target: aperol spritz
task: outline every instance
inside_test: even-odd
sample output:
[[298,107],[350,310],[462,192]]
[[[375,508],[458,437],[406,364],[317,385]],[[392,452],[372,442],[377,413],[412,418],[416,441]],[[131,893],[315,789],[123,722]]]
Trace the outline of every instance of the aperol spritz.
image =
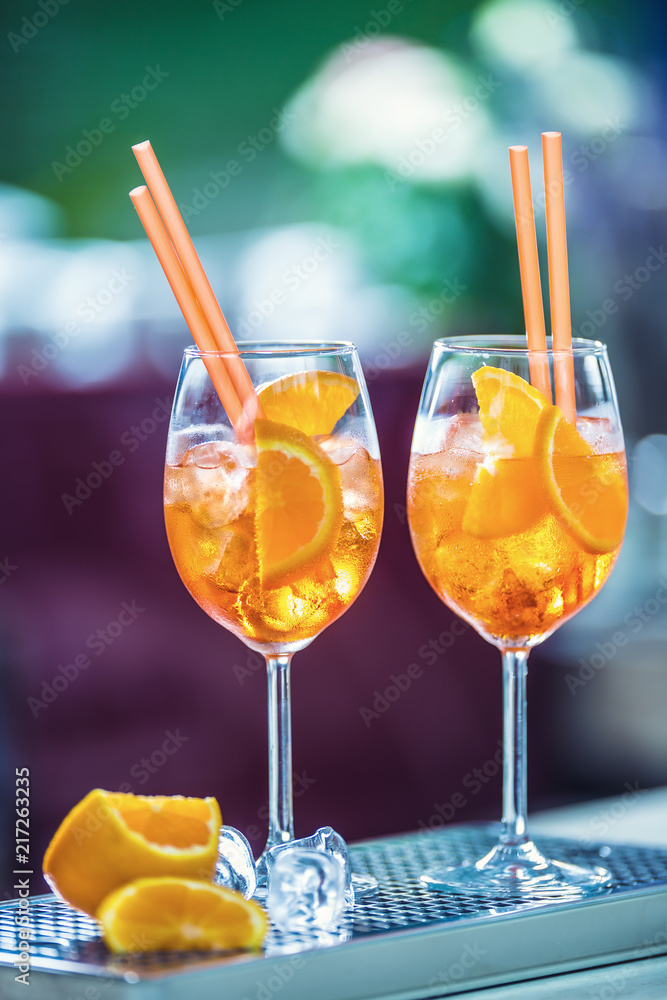
[[[576,425],[567,421],[560,409],[529,383],[529,355],[523,339],[490,337],[478,342],[463,337],[435,342],[414,433],[408,488],[408,516],[414,548],[425,576],[440,598],[502,651],[504,668],[505,740],[503,831],[501,841],[486,858],[470,866],[426,872],[422,878],[430,886],[464,891],[575,896],[608,884],[609,874],[595,865],[590,869],[545,859],[529,838],[525,826],[525,680],[528,651],[591,600],[609,576],[621,546],[627,514],[627,483],[624,445],[612,378],[604,344],[575,340],[573,356],[577,402]],[[559,352],[545,351],[551,372]]]
[[267,848],[293,839],[289,677],[291,657],[350,607],[370,575],[379,545],[383,512],[383,488],[375,426],[356,349],[348,343],[239,344],[239,355],[254,385],[259,410],[250,434],[231,427],[205,366],[227,358],[224,354],[207,355],[193,348],[185,351],[170,425],[165,476],[165,517],[170,548],[180,576],[197,603],[213,618],[266,658],[268,677],[269,737],[269,830]]

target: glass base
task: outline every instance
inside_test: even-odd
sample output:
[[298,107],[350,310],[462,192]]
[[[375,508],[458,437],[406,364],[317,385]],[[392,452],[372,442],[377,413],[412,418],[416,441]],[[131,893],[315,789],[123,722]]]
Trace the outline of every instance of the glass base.
[[434,866],[423,873],[419,881],[428,888],[447,892],[502,899],[512,897],[528,901],[550,901],[578,899],[611,888],[612,874],[602,867],[594,866],[587,867],[546,858],[531,840],[517,845],[499,843],[482,859],[457,866]]

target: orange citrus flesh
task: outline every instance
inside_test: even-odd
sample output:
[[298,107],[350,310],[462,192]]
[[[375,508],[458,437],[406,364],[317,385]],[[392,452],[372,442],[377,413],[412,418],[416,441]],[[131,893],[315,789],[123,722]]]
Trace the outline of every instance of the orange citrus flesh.
[[544,493],[536,479],[534,458],[535,437],[541,414],[549,405],[545,397],[522,378],[506,370],[484,365],[471,376],[479,403],[479,418],[483,429],[482,440],[487,456],[484,463],[477,466],[463,520],[464,530],[479,538],[506,537],[529,529],[544,514],[546,501]]
[[527,530],[544,514],[545,508],[544,494],[535,479],[535,462],[530,458],[498,459],[492,464],[492,472],[483,465],[477,467],[473,484],[469,494],[463,520],[463,529],[478,538],[492,538],[509,536]]
[[268,928],[267,914],[255,903],[245,899],[237,892],[199,880],[165,876],[150,878],[139,878],[114,891],[103,900],[96,914],[102,925],[106,944],[113,953],[144,952],[159,950],[202,950],[257,949],[261,944]]
[[282,377],[264,386],[259,390],[258,395],[267,419],[292,426],[310,436],[330,434],[338,421],[350,407],[359,394],[359,385],[353,378],[334,372],[309,370]]
[[484,433],[485,444],[491,449],[498,448],[505,457],[523,458],[532,455],[536,428],[542,410],[549,404],[545,396],[523,379],[509,371],[484,365],[471,376],[479,404],[480,419]]
[[167,875],[204,879],[213,878],[217,856],[218,831],[222,821],[219,806],[214,798],[191,798],[179,796],[139,796],[94,789],[69,812],[54,835],[46,851],[43,864],[44,876],[54,892],[71,905],[93,916],[102,900],[112,891],[137,877]]
[[541,479],[545,485],[551,511],[561,525],[584,550],[590,553],[604,555],[619,547],[624,534],[628,505],[627,489],[624,479],[606,468],[603,461],[581,437],[573,426],[567,421],[558,407],[554,406],[543,411],[536,431],[536,455]]
[[304,567],[326,557],[334,549],[343,520],[343,505],[339,470],[321,448],[307,435],[293,427],[265,419],[255,421],[255,437],[258,451],[256,519],[257,549],[261,583],[268,588],[283,586],[303,573]]

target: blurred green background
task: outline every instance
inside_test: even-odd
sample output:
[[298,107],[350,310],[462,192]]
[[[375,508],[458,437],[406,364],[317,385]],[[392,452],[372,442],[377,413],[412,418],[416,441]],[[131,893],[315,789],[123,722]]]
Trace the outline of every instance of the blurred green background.
[[[597,187],[603,213],[613,174],[638,154],[625,148],[636,133],[652,133],[658,106],[651,85],[660,65],[648,4],[630,12],[621,2],[430,3],[417,0],[370,5],[354,0],[314,5],[256,0],[151,4],[44,0],[45,7],[9,1],[2,10],[5,55],[2,61],[2,179],[52,199],[63,211],[59,232],[70,238],[136,239],[141,233],[126,192],[141,180],[129,146],[149,136],[182,206],[234,158],[242,168],[226,190],[188,220],[193,235],[235,233],[251,229],[312,221],[344,227],[353,233],[370,276],[377,283],[405,288],[422,304],[440,292],[443,280],[456,276],[465,288],[463,301],[446,310],[464,333],[483,325],[501,332],[522,325],[505,146],[526,141],[532,152],[534,188],[540,183],[539,132],[549,127],[564,131],[565,165],[580,152],[574,176]],[[431,133],[413,103],[421,94],[440,101],[440,117],[455,103],[434,80],[416,84],[409,66],[397,82],[390,68],[350,84],[375,88],[376,106],[387,93],[380,125],[398,121],[393,151],[381,164],[371,150],[341,159],[335,149],[346,128],[359,128],[352,107],[326,124],[325,154],[312,134],[300,137],[301,157],[287,147],[283,131],[258,141],[257,136],[341,45],[344,69],[373,59],[382,43],[405,39],[438,55],[461,76],[460,95],[469,94],[485,73],[495,90],[465,121],[449,127],[440,170],[387,177],[398,169],[407,133],[412,133],[411,151]],[[573,255],[573,319],[577,327],[589,303],[594,261],[582,270],[577,252],[590,221],[581,207],[588,183],[572,190],[569,217]],[[65,156],[106,118],[112,130],[72,169]],[[608,157],[600,155],[607,120],[621,121]],[[238,150],[254,136],[257,153],[252,161]],[[150,90],[141,87],[148,68],[160,79]],[[581,149],[597,138],[596,152],[582,156]],[[612,241],[620,230],[600,219]],[[422,340],[430,343],[439,331],[431,326]],[[408,106],[397,106],[402,91]]]

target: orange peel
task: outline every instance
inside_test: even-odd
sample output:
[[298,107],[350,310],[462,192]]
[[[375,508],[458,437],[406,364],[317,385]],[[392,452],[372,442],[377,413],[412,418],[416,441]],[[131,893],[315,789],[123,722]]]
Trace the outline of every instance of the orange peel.
[[282,377],[263,386],[257,394],[267,419],[294,427],[310,436],[330,434],[338,421],[350,407],[359,394],[360,388],[356,380],[337,372],[307,370]]
[[240,893],[199,880],[171,877],[138,878],[108,895],[100,905],[96,915],[102,925],[106,944],[113,953],[144,952],[159,950],[179,950],[256,949],[261,945],[268,928],[268,920],[264,911],[251,900],[246,900]]
[[543,394],[533,387],[525,380],[510,371],[489,366],[484,366],[473,373],[472,379],[479,405],[480,419],[484,433],[484,442],[489,450],[497,451],[505,457],[525,458],[533,454],[536,429],[540,414],[549,403]]
[[217,857],[218,832],[222,821],[219,807],[215,798],[191,798],[180,796],[144,796],[94,789],[69,811],[51,840],[44,857],[43,870],[45,878],[55,893],[72,906],[94,917],[100,903],[110,892],[136,878],[144,876],[172,875],[195,878],[213,878]]
[[624,534],[628,504],[625,479],[620,469],[610,466],[608,456],[596,455],[572,424],[567,421],[559,407],[551,406],[542,411],[536,431],[535,447],[540,475],[544,484],[550,509],[558,522],[585,551],[598,555],[608,554],[620,546]]

